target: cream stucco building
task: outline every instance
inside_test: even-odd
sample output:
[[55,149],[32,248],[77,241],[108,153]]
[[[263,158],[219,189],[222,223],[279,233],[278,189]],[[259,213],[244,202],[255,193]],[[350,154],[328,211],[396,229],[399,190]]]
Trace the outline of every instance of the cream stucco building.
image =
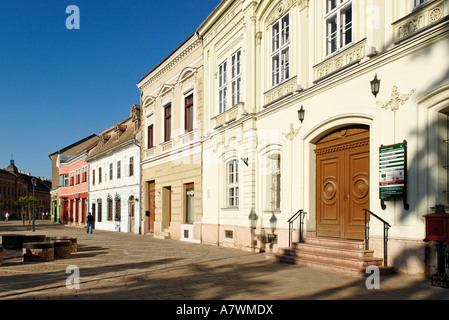
[[[429,267],[429,246],[423,242],[425,235],[425,216],[436,204],[448,204],[448,178],[449,44],[449,0],[368,0],[364,1],[346,0],[311,1],[307,0],[223,0],[198,29],[204,48],[203,177],[203,192],[202,242],[258,251],[274,252],[290,245],[289,219],[300,210],[307,212],[304,219],[304,234],[306,238],[363,240],[365,236],[364,208],[389,223],[388,265],[402,272],[425,274]],[[398,194],[386,194],[384,175],[393,174],[385,171],[381,146],[395,145],[406,141],[405,173],[396,183]],[[383,223],[371,214],[369,245],[375,255],[383,258]],[[143,91],[143,105],[159,96],[159,101],[164,101],[162,83],[171,82],[163,79],[154,89]],[[380,91],[374,96],[370,86],[376,75],[380,82]],[[299,219],[294,224],[293,240],[298,239]],[[299,119],[298,112],[305,109],[304,118]],[[171,87],[173,94],[176,98],[176,87]],[[162,108],[155,107],[156,116]],[[144,157],[141,165],[148,166]]]
[[201,229],[202,209],[201,205],[202,181],[202,154],[201,143],[203,108],[203,58],[202,43],[196,34],[193,34],[164,60],[139,81],[138,87],[141,92],[142,118],[142,155],[141,159],[142,177],[142,209],[144,214],[143,233],[153,232],[156,237],[167,238],[196,242],[201,242]]

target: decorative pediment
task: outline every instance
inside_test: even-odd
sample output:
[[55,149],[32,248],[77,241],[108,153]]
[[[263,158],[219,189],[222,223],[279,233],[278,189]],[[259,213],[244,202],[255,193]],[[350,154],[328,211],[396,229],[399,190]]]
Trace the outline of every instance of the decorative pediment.
[[155,97],[151,96],[146,96],[143,100],[143,107],[146,108],[150,106],[150,105],[156,101]]
[[[292,7],[298,3],[298,0],[282,0],[284,1],[279,1],[279,2],[271,11],[268,15],[266,22],[267,26],[271,25],[272,24],[286,13]],[[304,7],[306,3],[308,6],[308,1],[302,0],[300,1],[303,7]]]
[[174,89],[174,85],[164,84],[161,88],[158,94],[158,96],[163,96],[170,93]]
[[189,78],[195,75],[196,75],[197,69],[191,67],[187,67],[181,72],[177,82],[180,83],[181,83],[185,81]]

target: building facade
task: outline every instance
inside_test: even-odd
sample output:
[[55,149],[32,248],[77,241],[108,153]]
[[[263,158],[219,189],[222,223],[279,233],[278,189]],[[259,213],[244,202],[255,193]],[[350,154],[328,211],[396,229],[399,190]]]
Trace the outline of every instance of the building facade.
[[[398,272],[425,273],[428,262],[428,247],[423,241],[425,234],[424,215],[430,213],[437,204],[448,204],[447,150],[449,94],[449,23],[449,0],[367,1],[342,0],[336,1],[282,0],[239,1],[223,0],[198,29],[204,49],[203,186],[202,242],[258,251],[273,251],[289,245],[290,234],[288,220],[301,209],[305,211],[305,236],[312,237],[360,240],[364,238],[365,208],[389,223],[389,262]],[[379,257],[383,254],[383,223],[371,215],[370,245]],[[383,145],[404,148],[406,156],[396,160],[400,165],[393,171],[385,162]],[[380,78],[380,92],[373,92],[370,82]]]
[[98,144],[98,140],[97,140],[76,155],[72,156],[68,156],[60,155],[58,160],[59,174],[59,181],[58,198],[60,217],[57,218],[62,224],[84,225],[88,210],[88,192],[89,183],[88,166],[86,159],[90,151]]
[[87,159],[90,174],[89,185],[89,196],[90,210],[95,219],[95,228],[102,230],[137,233],[141,233],[140,186],[141,171],[140,171],[141,135],[140,128],[141,116],[140,106],[134,105],[131,109],[129,118],[115,125],[100,132],[101,139],[96,148],[92,150]]
[[49,155],[49,157],[52,162],[52,175],[51,206],[51,220],[54,222],[61,222],[61,212],[62,204],[60,201],[58,194],[59,187],[63,187],[64,180],[60,181],[60,177],[59,170],[60,163],[65,161],[71,157],[76,155],[83,150],[99,140],[99,138],[95,133],[89,136]]
[[50,199],[51,181],[47,180],[43,177],[35,177],[30,174],[20,170],[15,165],[14,160],[11,160],[10,165],[6,168],[0,170],[0,215],[1,219],[5,218],[6,213],[9,213],[11,219],[19,219],[21,211],[20,205],[16,201],[23,197],[35,197],[35,208],[36,218],[46,217],[46,213],[50,213]]
[[141,93],[142,117],[142,155],[140,164],[142,171],[142,209],[144,220],[142,229],[144,233],[152,232],[157,237],[177,239],[189,241],[199,242],[201,238],[201,218],[202,171],[201,141],[203,110],[203,83],[202,50],[201,41],[195,33],[183,43],[163,61],[139,81],[137,85]]

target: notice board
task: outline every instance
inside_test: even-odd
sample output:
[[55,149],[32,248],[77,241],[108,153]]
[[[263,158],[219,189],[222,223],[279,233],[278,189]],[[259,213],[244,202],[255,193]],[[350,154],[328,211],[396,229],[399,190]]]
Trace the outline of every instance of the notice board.
[[406,204],[407,184],[407,143],[405,140],[404,142],[385,146],[382,145],[379,149],[379,196],[381,200],[404,199],[404,205]]

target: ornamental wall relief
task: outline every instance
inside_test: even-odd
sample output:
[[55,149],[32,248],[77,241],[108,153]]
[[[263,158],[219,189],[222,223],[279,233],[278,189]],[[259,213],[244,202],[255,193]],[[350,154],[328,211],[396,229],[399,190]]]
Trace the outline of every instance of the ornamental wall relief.
[[400,94],[397,86],[393,86],[391,96],[389,100],[385,102],[377,101],[376,102],[377,105],[384,109],[394,111],[398,110],[400,106],[404,105],[406,101],[408,101],[413,94],[415,93],[416,89],[415,89],[411,91],[407,94]]

